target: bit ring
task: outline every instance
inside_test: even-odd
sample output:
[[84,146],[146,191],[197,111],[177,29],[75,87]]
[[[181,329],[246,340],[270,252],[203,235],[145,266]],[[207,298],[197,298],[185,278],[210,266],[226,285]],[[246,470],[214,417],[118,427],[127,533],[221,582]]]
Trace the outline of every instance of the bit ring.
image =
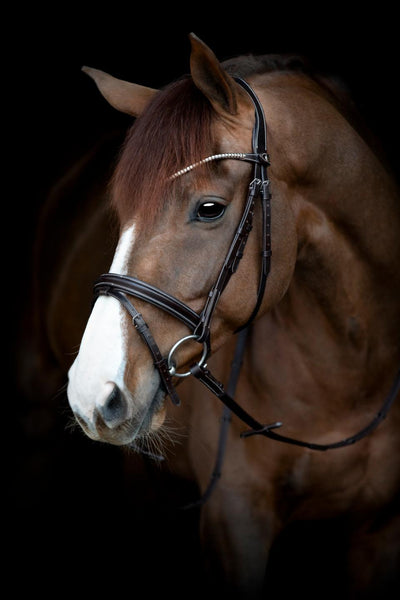
[[[184,373],[180,373],[176,372],[176,367],[172,360],[173,355],[179,346],[185,342],[192,339],[197,341],[198,336],[193,334],[184,337],[174,344],[169,353],[167,361],[170,375],[182,378],[187,377],[191,375],[190,370]],[[208,352],[208,348],[206,342],[203,342],[203,352],[201,357],[197,364],[201,367],[203,366],[207,357]]]

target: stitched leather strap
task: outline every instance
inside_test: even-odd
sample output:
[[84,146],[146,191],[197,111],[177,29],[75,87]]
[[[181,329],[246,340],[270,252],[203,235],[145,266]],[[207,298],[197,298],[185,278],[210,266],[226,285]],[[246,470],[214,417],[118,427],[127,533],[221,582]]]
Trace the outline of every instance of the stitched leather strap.
[[[185,509],[195,508],[204,504],[209,499],[217,484],[222,474],[222,467],[226,449],[226,445],[228,437],[229,428],[232,418],[231,410],[225,405],[223,405],[223,412],[221,417],[218,443],[217,454],[213,470],[210,477],[208,485],[201,497],[197,500],[188,504],[183,507]],[[230,397],[234,397],[243,359],[248,331],[248,327],[238,334],[237,339],[234,356],[231,365],[230,375],[227,386],[227,393]]]
[[198,336],[200,342],[208,340],[210,336],[210,330],[212,317],[218,301],[230,279],[237,269],[243,253],[248,237],[253,226],[254,208],[255,200],[259,195],[261,187],[261,181],[255,178],[250,185],[248,197],[242,217],[231,244],[216,282],[210,292],[205,305],[200,316],[200,321],[195,331]]
[[242,433],[240,437],[249,437],[253,435],[261,435],[280,442],[303,447],[318,451],[323,451],[340,448],[354,444],[364,438],[376,428],[386,416],[392,404],[400,390],[400,368],[397,373],[393,384],[379,411],[369,424],[353,435],[347,438],[328,444],[321,444],[299,440],[294,438],[282,435],[273,430],[282,426],[282,422],[277,422],[266,425],[262,424],[241,407],[230,395],[225,392],[224,387],[206,368],[194,365],[191,370],[192,374],[200,381],[228,407],[240,419],[250,427],[250,430]]
[[200,320],[200,316],[188,306],[174,297],[154,286],[133,277],[111,273],[107,273],[100,276],[94,285],[94,293],[96,298],[99,293],[106,293],[107,290],[117,290],[132,295],[153,305],[167,312],[171,315],[180,320],[192,331],[196,328]]
[[180,400],[177,394],[170,375],[167,361],[162,355],[157,344],[154,339],[147,324],[140,313],[136,309],[123,292],[111,286],[97,286],[97,295],[101,294],[111,296],[117,299],[125,308],[132,318],[133,324],[148,348],[153,358],[154,364],[160,375],[161,381],[166,392],[170,397],[175,406],[180,404]]
[[199,337],[199,343],[209,340],[212,316],[221,295],[233,274],[237,269],[245,248],[249,234],[253,226],[253,221],[255,202],[257,198],[261,197],[262,215],[262,231],[261,269],[256,304],[247,322],[240,327],[238,331],[245,329],[255,318],[260,308],[264,293],[267,278],[270,270],[271,252],[271,197],[267,172],[269,161],[267,150],[267,127],[263,108],[258,98],[246,81],[236,77],[235,81],[247,91],[254,105],[255,111],[255,121],[252,138],[253,154],[244,156],[239,160],[248,160],[248,156],[254,157],[254,168],[253,179],[250,184],[246,205],[241,219],[216,282],[210,292],[205,306],[200,317],[200,323],[195,332]]

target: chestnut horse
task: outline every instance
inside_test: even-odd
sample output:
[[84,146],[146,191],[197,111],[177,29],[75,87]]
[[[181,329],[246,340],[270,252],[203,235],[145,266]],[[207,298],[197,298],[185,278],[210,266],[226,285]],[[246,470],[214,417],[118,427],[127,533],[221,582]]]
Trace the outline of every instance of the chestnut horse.
[[[241,597],[257,597],[263,591],[266,564],[273,541],[295,522],[343,519],[348,527],[343,546],[349,572],[348,596],[377,597],[398,583],[400,540],[398,500],[400,481],[400,408],[396,378],[400,357],[400,204],[395,182],[368,142],[346,97],[336,84],[281,56],[243,57],[221,63],[203,42],[191,35],[190,75],[158,91],[116,79],[96,69],[85,69],[112,106],[137,118],[127,137],[111,181],[112,204],[119,221],[119,242],[109,271],[132,287],[124,292],[106,276],[92,310],[77,355],[69,371],[68,398],[79,424],[91,439],[165,455],[175,471],[195,481],[202,493],[207,489],[217,453],[221,402],[189,374],[210,371],[219,381],[227,382],[238,332],[251,318],[234,399],[245,412],[232,415],[220,480],[201,509],[200,532],[211,580]],[[254,173],[267,170],[271,244],[265,247],[265,219],[258,193],[245,218],[254,214],[245,238],[235,256],[233,273],[219,290],[209,318],[210,336],[139,295],[144,284],[165,294],[191,315],[203,314],[246,209]],[[111,241],[102,238],[101,213],[76,254],[75,267],[103,261]],[[255,114],[261,105],[266,118],[268,157],[254,148]],[[273,423],[262,435],[240,436],[248,428],[247,414],[258,424]],[[267,280],[259,279],[267,258],[271,261]],[[171,451],[176,429],[181,450]],[[172,400],[178,383],[181,406]],[[63,315],[71,314],[71,305],[63,307]],[[368,435],[352,436],[365,428]],[[335,444],[348,439],[355,443]]]

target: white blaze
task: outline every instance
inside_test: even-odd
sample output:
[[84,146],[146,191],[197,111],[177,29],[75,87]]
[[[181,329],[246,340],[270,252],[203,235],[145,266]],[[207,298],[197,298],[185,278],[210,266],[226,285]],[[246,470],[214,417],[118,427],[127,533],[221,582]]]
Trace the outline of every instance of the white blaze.
[[[124,385],[123,381],[126,364],[126,359],[124,347],[123,310],[118,300],[112,297],[100,296],[96,302],[87,324],[81,343],[80,350],[69,372],[68,396],[70,404],[73,410],[87,421],[91,422],[95,408],[100,406],[108,398],[114,383],[124,392]],[[119,241],[111,267],[110,272],[121,274],[126,274],[129,254],[134,242],[135,226],[133,225],[123,232]]]

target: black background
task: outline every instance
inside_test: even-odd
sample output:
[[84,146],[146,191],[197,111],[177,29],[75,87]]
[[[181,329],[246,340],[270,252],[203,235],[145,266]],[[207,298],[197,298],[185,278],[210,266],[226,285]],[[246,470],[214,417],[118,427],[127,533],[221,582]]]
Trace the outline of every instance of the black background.
[[[101,7],[81,4],[21,7],[4,16],[3,23],[4,129],[11,134],[4,143],[7,162],[4,178],[4,268],[9,303],[6,326],[18,320],[25,297],[25,283],[30,274],[30,256],[37,215],[53,182],[108,129],[130,126],[130,118],[115,112],[98,93],[92,81],[80,71],[84,64],[104,70],[115,76],[152,87],[160,87],[189,71],[189,31],[195,32],[222,60],[244,53],[296,52],[306,56],[323,71],[339,76],[348,85],[369,125],[381,140],[395,172],[399,160],[397,107],[399,103],[397,14],[380,3],[361,9],[335,3],[308,9],[298,3],[296,9],[288,5],[246,4],[228,8],[225,3],[190,5],[180,4],[142,7],[112,2]],[[23,401],[10,387],[6,404],[23,403],[15,413],[20,422],[2,423],[9,431],[5,463],[12,466],[10,479],[4,481],[13,506],[3,517],[12,534],[7,547],[14,584],[51,595],[80,589],[100,593],[107,589],[132,594],[144,585],[151,598],[162,591],[181,590],[177,582],[189,578],[196,589],[202,589],[197,569],[198,550],[188,530],[198,515],[183,515],[172,507],[196,490],[184,489],[177,500],[167,481],[141,495],[140,481],[123,482],[119,451],[93,442],[66,427],[69,419],[65,398],[56,398],[57,428],[45,438],[25,426]],[[294,590],[293,578],[303,585],[303,593],[317,591],[308,575],[326,564],[315,550],[309,561],[298,562],[303,545],[295,541],[285,557],[287,579],[277,567],[274,591]],[[138,467],[144,482],[148,479],[147,467]],[[335,545],[331,554],[325,549],[328,562],[334,560]]]

